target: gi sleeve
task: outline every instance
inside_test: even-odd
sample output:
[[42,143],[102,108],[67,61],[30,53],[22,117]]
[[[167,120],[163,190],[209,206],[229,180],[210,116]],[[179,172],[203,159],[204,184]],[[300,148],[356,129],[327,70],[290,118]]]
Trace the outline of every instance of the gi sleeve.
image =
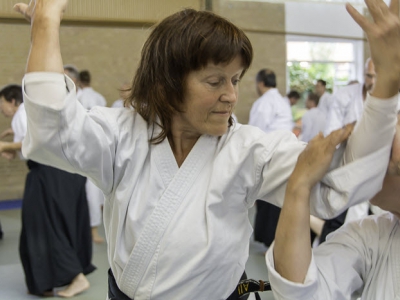
[[[338,215],[349,207],[368,200],[381,189],[384,176],[387,169],[397,118],[397,95],[387,100],[381,100],[368,95],[362,118],[358,123],[345,148],[341,147],[337,150],[329,171],[319,183],[312,189],[310,203],[311,214],[324,219],[330,219]],[[296,142],[293,136],[287,136],[276,143],[275,149],[269,149],[269,155],[260,158],[260,165],[257,169],[257,177],[260,178],[259,187],[255,196],[256,199],[263,199],[276,205],[282,206],[285,194],[287,180],[292,172],[297,161],[298,156],[304,148],[306,144]]]
[[274,245],[271,246],[266,255],[266,262],[270,281],[274,295],[276,300],[283,299],[310,299],[343,300],[361,296],[362,291],[364,287],[364,279],[368,278],[368,273],[375,268],[374,262],[379,261],[379,229],[373,218],[369,218],[359,222],[352,222],[345,225],[329,236],[326,242],[313,250],[312,258],[304,281],[302,284],[291,282],[280,276],[275,269],[273,255]]
[[96,185],[107,195],[111,192],[113,185],[113,165],[116,149],[118,130],[117,125],[112,123],[110,119],[99,110],[88,113],[77,100],[75,86],[72,80],[61,73],[26,73],[23,82],[24,103],[27,115],[27,133],[22,150],[24,156],[41,163],[53,166],[72,173],[78,173],[91,178]]

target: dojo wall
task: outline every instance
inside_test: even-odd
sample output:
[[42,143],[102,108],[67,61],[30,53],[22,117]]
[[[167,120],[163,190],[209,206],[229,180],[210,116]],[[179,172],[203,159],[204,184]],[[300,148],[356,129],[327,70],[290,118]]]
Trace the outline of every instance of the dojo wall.
[[[254,49],[254,62],[240,84],[239,102],[235,112],[240,122],[247,123],[251,106],[257,98],[254,80],[256,73],[262,68],[272,68],[277,74],[278,88],[283,95],[286,91],[286,34],[293,34],[319,36],[327,36],[326,33],[315,31],[321,27],[311,24],[302,29],[293,22],[301,22],[301,17],[295,21],[291,12],[299,10],[294,5],[307,6],[304,11],[313,11],[315,4],[305,3],[294,4],[241,1],[215,0],[71,0],[61,31],[61,40],[64,62],[74,64],[81,69],[90,69],[93,77],[93,87],[105,96],[109,105],[118,98],[118,87],[124,81],[131,79],[136,68],[141,48],[149,32],[149,27],[158,20],[182,7],[207,8],[229,19],[244,30],[250,39]],[[29,26],[15,13],[9,12],[15,0],[0,0],[0,71],[0,86],[8,83],[21,81],[29,48]],[[0,199],[17,199],[22,197],[26,168],[24,163],[17,160],[10,162],[0,158]],[[9,127],[10,121],[0,115],[0,132]],[[329,36],[340,37],[343,31],[337,23],[333,26],[338,31],[328,33]],[[331,4],[326,4],[331,14],[329,20],[337,20],[338,16],[334,15]],[[315,6],[315,14],[324,10],[319,6]],[[303,19],[307,22],[312,22],[311,18]],[[293,33],[293,28],[300,30]],[[289,12],[290,19],[286,19]]]
[[[203,8],[202,0],[120,0],[106,1],[92,0],[71,0],[61,31],[61,46],[64,63],[71,63],[82,69],[87,69],[91,71],[93,79],[93,87],[105,96],[109,105],[118,98],[118,89],[123,81],[131,80],[137,65],[141,48],[149,33],[150,26],[163,17],[179,10],[183,7]],[[20,83],[24,73],[25,65],[29,49],[30,33],[30,26],[16,14],[11,11],[13,4],[19,1],[0,0],[0,86],[11,83]],[[27,170],[25,163],[18,160],[8,161],[0,157],[0,200],[13,199],[21,199]],[[10,127],[11,120],[0,114],[0,132]],[[130,15],[128,11],[136,11]],[[99,7],[99,3],[105,4]]]

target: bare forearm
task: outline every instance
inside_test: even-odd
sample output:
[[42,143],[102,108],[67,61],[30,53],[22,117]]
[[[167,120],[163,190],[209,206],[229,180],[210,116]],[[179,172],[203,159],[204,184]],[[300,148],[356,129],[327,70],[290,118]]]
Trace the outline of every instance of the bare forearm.
[[59,35],[60,19],[56,16],[52,16],[49,12],[43,11],[37,11],[32,23],[31,34],[31,47],[28,59],[26,72],[52,72],[63,73],[63,65],[60,48]]
[[310,212],[309,201],[310,191],[304,188],[298,189],[291,187],[289,182],[286,192],[284,204],[281,212],[275,237],[274,256],[275,269],[280,275],[290,281],[294,282],[303,283],[305,279],[311,259],[310,223]]
[[1,150],[0,152],[7,152],[20,151],[22,147],[22,143],[18,142],[20,143],[6,142],[2,142],[1,145],[0,150]]
[[394,96],[398,94],[399,90],[398,90],[400,78],[398,74],[386,73],[387,72],[382,72],[376,75],[376,82],[373,90],[371,94],[372,96],[383,99],[387,99]]

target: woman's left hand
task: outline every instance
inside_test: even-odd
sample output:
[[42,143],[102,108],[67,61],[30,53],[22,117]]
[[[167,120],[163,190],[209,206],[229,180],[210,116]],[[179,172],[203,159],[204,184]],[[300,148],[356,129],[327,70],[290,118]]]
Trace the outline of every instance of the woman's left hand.
[[296,166],[289,180],[288,184],[291,188],[295,187],[311,189],[326,173],[332,160],[337,145],[338,145],[347,139],[350,135],[354,127],[355,123],[353,123],[345,126],[344,128],[334,131],[326,137],[323,137],[322,133],[313,138],[309,143],[305,149],[299,156]]

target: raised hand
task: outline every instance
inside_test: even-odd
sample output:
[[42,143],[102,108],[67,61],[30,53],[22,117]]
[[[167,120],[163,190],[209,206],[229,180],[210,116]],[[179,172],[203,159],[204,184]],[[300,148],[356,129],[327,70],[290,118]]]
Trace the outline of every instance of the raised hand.
[[9,128],[5,130],[0,134],[0,139],[2,139],[10,135],[13,135],[14,133],[12,129],[13,128]]
[[389,7],[381,0],[364,0],[372,17],[373,21],[368,20],[365,16],[362,16],[351,4],[346,4],[346,9],[352,17],[366,33],[368,39],[371,52],[371,57],[374,63],[377,75],[377,79],[384,79],[384,85],[376,84],[373,94],[379,93],[375,96],[382,98],[389,98],[397,93],[398,83],[400,80],[400,31],[399,8],[399,0],[391,0]]
[[343,128],[332,132],[331,134],[324,138],[321,133],[311,140],[305,149],[298,158],[297,164],[289,180],[289,186],[296,187],[305,188],[309,190],[324,176],[328,169],[332,160],[337,145],[338,145],[347,139],[350,135],[354,127],[354,123],[347,125]]
[[4,151],[6,152],[1,152],[1,157],[6,158],[4,159],[10,160],[14,159],[16,156],[15,150],[14,152],[8,151]]
[[34,19],[36,15],[40,15],[46,17],[55,18],[61,20],[63,14],[67,6],[68,0],[31,0],[29,4],[22,3],[18,3],[14,6],[14,10],[20,13],[30,22]]

